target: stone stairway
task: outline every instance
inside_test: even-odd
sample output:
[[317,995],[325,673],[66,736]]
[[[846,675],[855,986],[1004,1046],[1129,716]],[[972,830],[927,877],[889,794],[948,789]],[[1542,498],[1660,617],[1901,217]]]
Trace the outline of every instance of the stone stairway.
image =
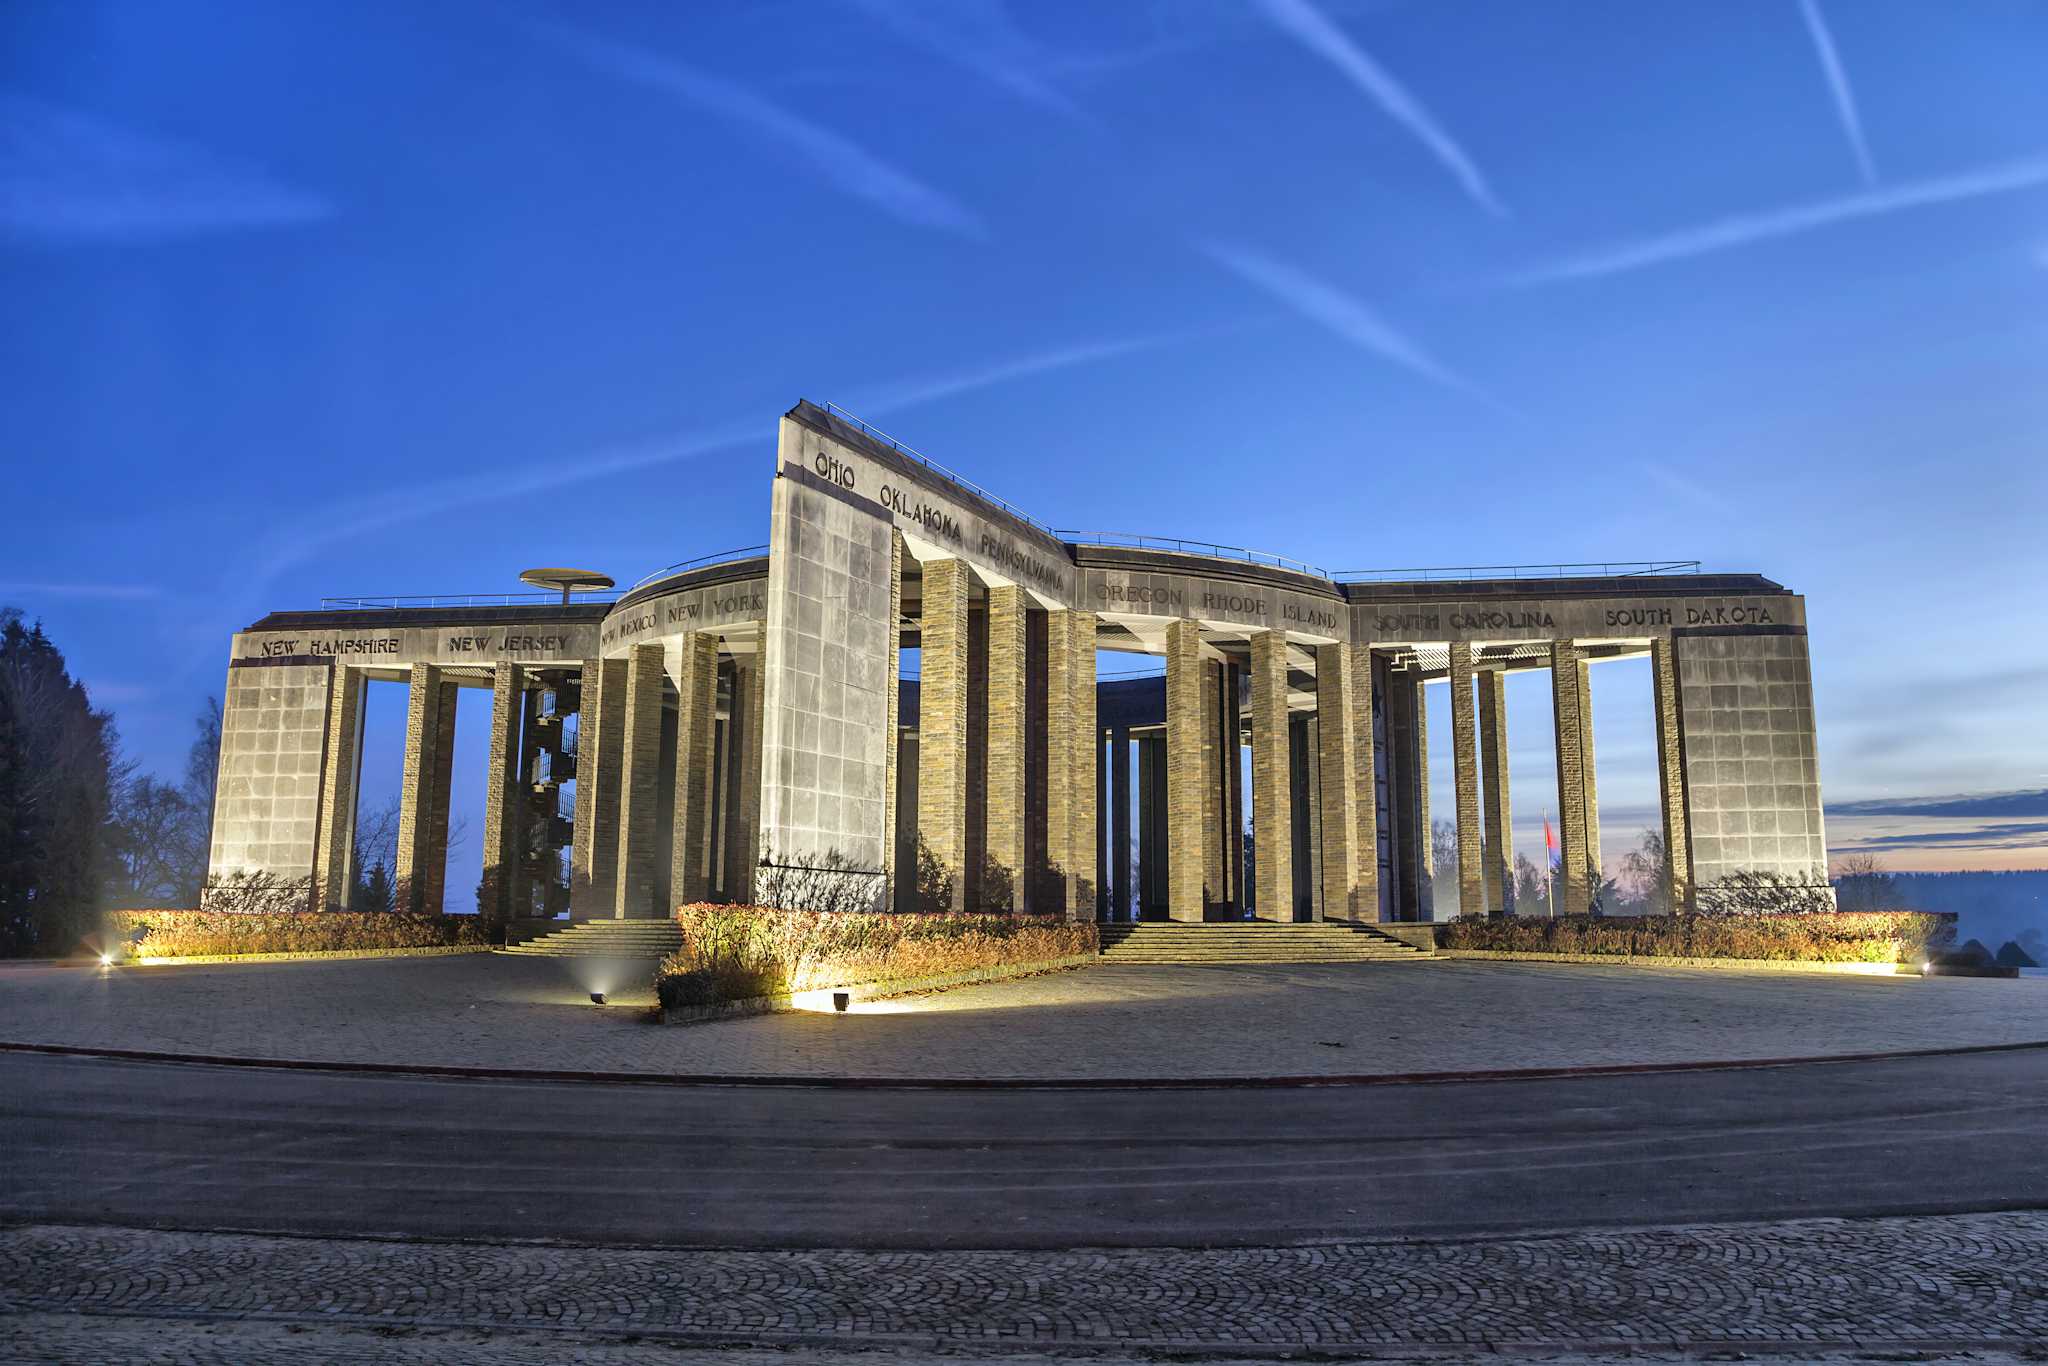
[[674,920],[630,919],[622,920],[592,920],[573,923],[567,927],[499,950],[513,955],[556,957],[661,958],[681,948],[683,936],[680,926]]
[[1193,923],[1150,922],[1101,925],[1101,959],[1108,963],[1182,964],[1250,964],[1403,961],[1434,957],[1433,953],[1366,926],[1332,922],[1284,924],[1257,921]]

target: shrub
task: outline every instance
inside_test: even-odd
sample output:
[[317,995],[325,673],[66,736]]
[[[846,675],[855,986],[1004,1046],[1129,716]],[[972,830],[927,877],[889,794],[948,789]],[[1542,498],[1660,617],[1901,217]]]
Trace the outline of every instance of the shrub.
[[684,947],[662,963],[655,982],[664,1007],[703,1005],[854,983],[909,979],[1092,954],[1098,945],[1095,925],[1048,916],[832,913],[699,903],[681,908],[676,915],[684,934]]
[[134,951],[139,957],[168,958],[237,954],[438,947],[484,943],[483,928],[474,916],[416,915],[312,911],[256,912],[152,909],[108,912],[105,924],[110,941],[126,943],[142,932]]
[[1913,962],[1954,941],[1954,914],[1897,911],[1725,916],[1703,915],[1628,917],[1493,918],[1465,917],[1436,926],[1437,946],[1452,949],[1650,957],[1680,957],[1882,963]]

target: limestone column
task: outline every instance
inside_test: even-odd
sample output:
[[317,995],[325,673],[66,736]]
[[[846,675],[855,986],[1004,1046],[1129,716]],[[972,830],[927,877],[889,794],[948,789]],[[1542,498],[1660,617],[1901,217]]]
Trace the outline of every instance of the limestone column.
[[1292,921],[1294,912],[1293,863],[1290,814],[1291,782],[1286,637],[1270,630],[1251,634],[1251,669],[1253,822],[1256,853],[1254,906],[1259,917],[1285,923]]
[[1485,828],[1484,863],[1486,890],[1485,912],[1490,915],[1513,914],[1514,872],[1506,726],[1505,670],[1495,669],[1479,674],[1479,744],[1484,764],[1483,815]]
[[1417,806],[1419,817],[1417,830],[1420,841],[1420,865],[1423,871],[1421,890],[1422,919],[1434,921],[1435,851],[1430,770],[1431,760],[1428,735],[1427,677],[1418,670],[1411,679],[1415,717]]
[[991,894],[1001,895],[1001,888],[988,886],[988,858],[989,620],[985,603],[978,605],[970,600],[967,611],[964,779],[964,886],[961,901],[967,910],[981,911],[989,908]]
[[1024,910],[1026,905],[1028,872],[1026,801],[1027,754],[1026,733],[1027,598],[1022,587],[1001,584],[988,590],[988,628],[987,851],[990,867],[1009,879],[1008,906],[991,905],[988,909]]
[[1068,634],[1071,653],[1069,709],[1073,731],[1072,772],[1074,799],[1071,810],[1073,863],[1069,904],[1069,919],[1090,920],[1095,918],[1100,880],[1101,833],[1098,778],[1102,744],[1099,726],[1096,668],[1097,616],[1091,612],[1075,612]]
[[[733,754],[726,818],[724,896],[743,905],[754,897],[754,876],[760,860],[759,839],[761,784],[761,736],[764,674],[758,654],[734,657],[732,707],[727,726],[727,743]],[[673,881],[673,853],[671,849],[671,899],[682,905],[680,885]],[[678,739],[678,756],[686,753]],[[712,891],[707,882],[705,895]]]
[[1202,712],[1201,721],[1202,754],[1204,915],[1206,919],[1210,908],[1227,904],[1231,898],[1228,890],[1227,849],[1224,835],[1226,799],[1223,768],[1226,746],[1222,732],[1224,666],[1218,661],[1204,660],[1200,663]]
[[1350,723],[1350,768],[1354,790],[1354,822],[1351,846],[1355,879],[1351,898],[1356,920],[1375,923],[1379,918],[1379,854],[1376,738],[1374,732],[1374,681],[1371,645],[1362,643],[1344,647],[1348,658],[1348,697],[1346,705]]
[[1581,770],[1584,788],[1583,804],[1590,894],[1599,887],[1604,878],[1604,864],[1598,808],[1594,737],[1595,727],[1589,662],[1581,654],[1578,664],[1578,685],[1580,716]]
[[963,560],[943,559],[924,563],[920,633],[918,832],[951,885],[950,910],[963,910],[968,889],[966,809],[968,641],[968,570]]
[[1201,655],[1200,624],[1187,619],[1170,622],[1166,635],[1166,709],[1165,722],[1167,822],[1164,850],[1167,867],[1167,910],[1170,920],[1202,922],[1210,890],[1203,885],[1209,862],[1208,847],[1213,836],[1205,790],[1208,776],[1203,729],[1205,709],[1203,695],[1209,675]]
[[433,845],[425,870],[425,905],[446,913],[446,876],[451,814],[455,735],[460,690],[443,673],[437,698],[439,740],[432,777],[434,813],[430,827]]
[[1300,793],[1299,809],[1302,813],[1300,842],[1306,861],[1298,865],[1298,880],[1305,878],[1311,921],[1325,920],[1324,884],[1321,872],[1323,859],[1320,717],[1308,712],[1297,721],[1301,743],[1295,760],[1295,777]]
[[1111,866],[1104,880],[1110,889],[1110,919],[1121,922],[1130,914],[1131,813],[1132,795],[1131,790],[1130,733],[1127,726],[1117,724],[1110,732],[1111,763],[1109,772],[1111,809],[1109,822],[1111,831],[1110,848]]
[[1674,912],[1690,909],[1692,893],[1691,867],[1676,670],[1671,640],[1655,639],[1651,646],[1660,803],[1666,862],[1665,871],[1667,906]]
[[621,765],[628,672],[626,659],[587,660],[583,678],[577,749],[577,784],[576,875],[572,893],[572,915],[580,919],[610,918],[615,914]]
[[[446,800],[440,796],[441,775],[448,770],[445,755],[452,738],[451,728],[445,727],[444,686],[441,666],[417,662],[410,671],[406,737],[394,875],[396,905],[399,911],[417,914],[436,914],[442,910],[439,893],[445,876],[446,832]],[[444,868],[438,875],[434,866],[437,856]]]
[[[882,850],[886,905],[893,907],[907,904],[900,875],[898,851],[902,842],[900,824],[907,814],[899,811],[898,788],[902,779],[900,705],[901,692],[902,580],[905,541],[901,531],[890,529],[891,565],[888,575],[887,626],[885,652],[884,820]],[[757,761],[755,779],[756,797],[755,842],[758,847],[758,809],[760,778]],[[767,635],[764,630],[760,657],[765,683]],[[752,900],[753,878],[749,873],[747,899]],[[757,864],[761,854],[757,847],[754,857]],[[755,745],[757,753],[760,742],[757,735]]]
[[485,798],[482,874],[479,911],[490,927],[499,927],[524,910],[522,857],[525,841],[526,792],[520,769],[521,728],[527,701],[524,671],[517,663],[499,663],[493,671],[492,710]]
[[618,838],[613,906],[616,919],[659,917],[659,861],[669,851],[656,849],[657,839],[664,669],[662,647],[654,643],[632,647],[625,662],[627,674],[620,746]]
[[[711,895],[711,842],[719,639],[709,631],[693,631],[684,638],[676,678],[677,698],[676,756],[672,827],[669,845],[671,899],[680,906],[704,901]],[[747,719],[737,715],[728,717],[728,736],[752,726]],[[735,695],[735,712],[747,701]]]
[[1555,641],[1550,644],[1558,792],[1561,890],[1554,900],[1557,913],[1567,915],[1585,914],[1589,904],[1587,841],[1583,740],[1583,697],[1581,693],[1578,650],[1571,641]]
[[1455,807],[1458,865],[1459,906],[1460,914],[1483,915],[1485,907],[1483,836],[1480,826],[1480,800],[1474,688],[1473,649],[1469,643],[1459,642],[1449,645],[1449,677],[1453,731]]
[[571,817],[570,914],[588,914],[589,885],[595,850],[596,747],[595,716],[600,690],[601,659],[582,660],[576,684],[576,732],[574,748],[567,751],[570,765],[568,771],[575,780]]
[[1221,898],[1235,916],[1241,917],[1248,902],[1248,889],[1245,884],[1244,782],[1240,671],[1234,660],[1224,660],[1220,665],[1222,714],[1219,719],[1224,785],[1224,803],[1220,834],[1223,844],[1225,879]]
[[315,904],[325,910],[347,910],[354,871],[352,861],[362,730],[362,703],[365,675],[339,662],[333,666],[328,688],[324,766],[320,778]]
[[1350,646],[1327,643],[1316,648],[1320,802],[1320,847],[1324,916],[1336,919],[1365,919],[1357,900],[1357,779]]

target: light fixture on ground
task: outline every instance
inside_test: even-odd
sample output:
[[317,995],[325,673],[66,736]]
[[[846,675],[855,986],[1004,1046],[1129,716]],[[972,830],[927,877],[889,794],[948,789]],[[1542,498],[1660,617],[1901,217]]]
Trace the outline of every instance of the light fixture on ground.
[[602,991],[593,991],[589,993],[590,1002],[601,1006],[606,1004],[606,993]]
[[834,1012],[843,1013],[848,1010],[850,1002],[850,993],[845,991],[836,991],[831,994]]

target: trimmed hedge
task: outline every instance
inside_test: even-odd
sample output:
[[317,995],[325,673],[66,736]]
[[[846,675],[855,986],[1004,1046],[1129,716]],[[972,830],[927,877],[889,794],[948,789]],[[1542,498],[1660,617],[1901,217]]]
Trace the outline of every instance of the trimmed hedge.
[[1095,926],[1050,916],[903,914],[796,911],[747,906],[695,904],[677,911],[685,946],[660,964],[655,983],[664,1008],[702,1006],[854,983],[917,978],[1093,954],[1100,947]]
[[1955,914],[1901,911],[1813,913],[1751,916],[1534,917],[1462,917],[1436,926],[1437,946],[1444,949],[1652,957],[1676,957],[1881,963],[1914,962],[1954,941]]
[[150,909],[108,912],[105,923],[110,942],[126,944],[138,929],[145,934],[133,951],[139,957],[170,958],[242,954],[372,950],[486,944],[483,925],[473,916],[346,912],[228,912],[193,910]]

